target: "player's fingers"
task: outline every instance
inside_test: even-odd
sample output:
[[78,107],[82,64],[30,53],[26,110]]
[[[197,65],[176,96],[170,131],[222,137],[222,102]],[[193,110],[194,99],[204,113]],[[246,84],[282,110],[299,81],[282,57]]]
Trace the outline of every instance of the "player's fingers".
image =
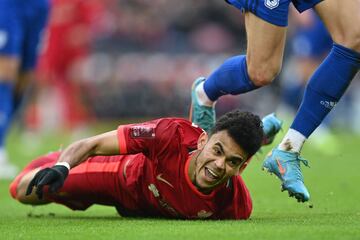
[[49,185],[50,186],[57,182],[56,179],[56,175],[54,175],[50,170],[43,174],[43,175],[39,181],[38,185],[37,183],[37,187],[36,194],[38,195],[39,199],[42,199],[43,193],[43,188],[45,185]]
[[31,181],[30,182],[28,186],[26,191],[26,195],[30,195],[32,193],[33,187],[36,187],[39,183],[46,173],[46,169],[42,169],[44,170],[41,170],[37,173],[35,175]]
[[54,182],[54,183],[50,185],[49,190],[50,193],[54,193],[58,191],[61,187],[63,185],[61,181],[58,181]]
[[44,172],[44,173],[39,180],[38,185],[49,185],[56,181],[56,174],[55,176],[51,170],[50,168],[48,171]]
[[43,198],[43,189],[44,185],[38,184],[37,188],[36,189],[36,194],[40,200]]
[[26,192],[26,196],[30,195],[32,192],[33,188],[36,184],[36,175],[30,182],[27,188]]

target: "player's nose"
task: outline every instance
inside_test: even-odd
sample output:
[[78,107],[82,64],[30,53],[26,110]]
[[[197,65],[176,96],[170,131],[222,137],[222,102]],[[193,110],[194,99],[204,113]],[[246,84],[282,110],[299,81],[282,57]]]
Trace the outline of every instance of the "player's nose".
[[225,167],[225,157],[219,157],[215,159],[214,164],[215,162],[215,167],[219,169],[219,170],[223,170]]

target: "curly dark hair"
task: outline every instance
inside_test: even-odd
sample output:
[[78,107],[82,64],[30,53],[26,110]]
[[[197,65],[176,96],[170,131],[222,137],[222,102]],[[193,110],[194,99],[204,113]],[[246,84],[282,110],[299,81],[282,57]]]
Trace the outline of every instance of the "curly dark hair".
[[255,154],[260,148],[262,143],[263,137],[263,127],[261,119],[256,115],[250,112],[243,112],[239,110],[234,110],[227,113],[219,118],[210,132],[210,135],[214,134],[220,131],[226,130],[232,139],[246,152],[251,156]]

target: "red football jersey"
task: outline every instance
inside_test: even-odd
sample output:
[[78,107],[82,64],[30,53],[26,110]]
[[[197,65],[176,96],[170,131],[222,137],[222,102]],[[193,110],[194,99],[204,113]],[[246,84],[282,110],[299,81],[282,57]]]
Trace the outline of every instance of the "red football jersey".
[[[192,153],[197,147],[197,141],[203,130],[186,120],[177,118],[165,118],[138,124],[122,125],[117,129],[120,153],[125,155],[103,156],[97,156],[91,157],[77,166],[71,169],[63,187],[56,193],[51,193],[45,188],[45,198],[51,201],[59,203],[75,210],[84,210],[94,204],[99,204],[115,206],[119,213],[124,216],[163,217],[191,219],[201,218],[220,219],[248,219],[252,210],[252,203],[249,192],[240,176],[234,176],[225,184],[218,187],[210,194],[206,195],[198,191],[192,183],[188,174],[188,169]],[[14,181],[12,189],[15,189],[22,176],[32,169],[51,167],[57,162],[61,152],[55,152],[38,158],[30,163]],[[16,190],[13,190],[12,196],[16,197]]]
[[119,126],[118,131],[120,154],[136,154],[136,157],[125,160],[120,168],[123,178],[122,184],[127,190],[132,200],[122,202],[118,209],[120,213],[148,216],[157,216],[192,219],[200,218],[221,219],[248,219],[252,210],[252,203],[249,192],[240,176],[234,176],[225,184],[220,186],[208,195],[199,192],[192,183],[188,174],[188,168],[192,152],[197,149],[197,140],[203,130],[186,120],[178,118],[164,118],[139,124]]

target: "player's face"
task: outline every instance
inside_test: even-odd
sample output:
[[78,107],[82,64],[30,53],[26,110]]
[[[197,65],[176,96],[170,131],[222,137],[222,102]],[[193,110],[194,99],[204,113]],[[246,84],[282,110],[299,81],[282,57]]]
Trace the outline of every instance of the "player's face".
[[210,193],[214,188],[227,181],[231,177],[239,173],[240,168],[248,158],[248,154],[228,135],[227,131],[221,131],[214,134],[209,138],[205,133],[199,139],[198,147],[199,151],[198,155],[194,157],[194,163],[193,172],[189,174],[193,182],[202,193]]

